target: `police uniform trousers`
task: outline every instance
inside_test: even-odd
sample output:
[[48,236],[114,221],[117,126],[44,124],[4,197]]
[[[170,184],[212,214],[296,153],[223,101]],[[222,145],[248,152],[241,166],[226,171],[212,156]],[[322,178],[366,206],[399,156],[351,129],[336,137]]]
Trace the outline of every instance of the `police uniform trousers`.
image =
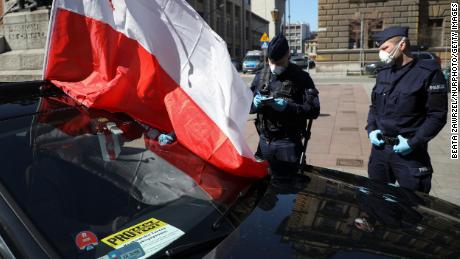
[[264,160],[267,160],[269,163],[270,174],[278,176],[285,176],[297,173],[301,154],[302,152],[302,147],[301,136],[293,136],[277,139],[272,139],[270,140],[261,133],[259,145],[260,152]]
[[427,151],[427,145],[415,149],[410,153],[404,156],[393,151],[393,145],[385,144],[379,147],[372,145],[371,153],[368,166],[368,174],[370,179],[385,183],[395,183],[396,180],[401,187],[407,188],[416,191],[420,191],[428,194],[431,188],[432,168],[429,155]]

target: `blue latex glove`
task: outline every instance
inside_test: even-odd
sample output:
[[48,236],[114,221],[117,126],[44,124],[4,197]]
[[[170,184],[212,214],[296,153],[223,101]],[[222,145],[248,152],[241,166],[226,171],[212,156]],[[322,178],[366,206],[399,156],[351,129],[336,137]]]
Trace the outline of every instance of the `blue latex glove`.
[[398,135],[399,143],[398,145],[393,146],[393,151],[402,155],[406,155],[412,152],[413,151],[411,147],[408,144],[408,140],[400,135]]
[[276,111],[280,112],[286,109],[287,103],[287,101],[281,98],[275,98],[273,101],[269,102],[269,105]]
[[262,101],[263,97],[259,94],[261,93],[257,93],[254,97],[253,102],[254,107],[258,109],[262,106]]
[[168,134],[160,134],[159,138],[158,136],[158,141],[161,146],[167,145],[173,143],[175,140],[176,139],[172,136]]
[[369,138],[372,144],[376,146],[381,146],[385,143],[384,142],[382,139],[378,139],[378,135],[380,134],[380,135],[382,134],[381,130],[374,130],[369,133]]

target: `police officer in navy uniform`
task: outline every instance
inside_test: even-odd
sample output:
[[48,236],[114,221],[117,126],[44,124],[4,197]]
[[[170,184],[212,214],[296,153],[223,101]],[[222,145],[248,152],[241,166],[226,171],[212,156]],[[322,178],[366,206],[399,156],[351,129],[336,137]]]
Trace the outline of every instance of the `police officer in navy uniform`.
[[291,174],[297,172],[302,149],[302,137],[305,132],[307,119],[317,119],[320,109],[318,93],[312,80],[309,75],[296,65],[289,62],[290,55],[288,43],[284,35],[278,35],[272,39],[268,47],[268,64],[255,75],[251,88],[254,93],[253,104],[251,108],[251,113],[257,113],[256,125],[260,138],[258,150],[263,159],[268,160],[271,173],[281,175]]
[[447,121],[447,86],[439,65],[433,60],[425,60],[414,58],[411,54],[407,27],[390,27],[377,34],[375,38],[379,46],[379,57],[385,64],[378,72],[376,83],[372,92],[372,103],[369,111],[367,129],[372,146],[371,154],[369,160],[368,173],[370,178],[385,183],[393,183],[398,182],[400,186],[413,190],[429,193],[431,186],[431,179],[433,170],[427,150],[429,141],[437,135]]

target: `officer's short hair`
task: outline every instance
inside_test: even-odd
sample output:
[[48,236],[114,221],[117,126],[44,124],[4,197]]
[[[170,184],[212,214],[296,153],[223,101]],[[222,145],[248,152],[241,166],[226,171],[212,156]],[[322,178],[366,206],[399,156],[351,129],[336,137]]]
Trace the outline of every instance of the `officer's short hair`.
[[403,41],[406,45],[407,48],[410,48],[411,44],[410,45],[410,41],[408,37],[399,36],[395,36],[397,37],[394,37],[388,40],[395,44],[398,44],[404,37],[404,41]]

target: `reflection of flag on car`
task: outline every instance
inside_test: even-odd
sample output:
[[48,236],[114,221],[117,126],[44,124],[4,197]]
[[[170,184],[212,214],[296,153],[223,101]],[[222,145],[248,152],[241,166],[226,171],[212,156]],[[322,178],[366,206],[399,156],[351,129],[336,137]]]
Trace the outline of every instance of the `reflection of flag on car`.
[[243,133],[252,97],[251,93],[232,66],[225,44],[184,0],[146,0],[126,1],[56,0],[53,7],[45,71],[45,78],[50,80],[78,101],[90,107],[105,109],[114,112],[125,112],[143,122],[166,131],[174,130],[180,142],[201,157],[213,164],[229,172],[239,175],[260,177],[266,174],[265,166],[256,163],[250,150],[245,142]]

